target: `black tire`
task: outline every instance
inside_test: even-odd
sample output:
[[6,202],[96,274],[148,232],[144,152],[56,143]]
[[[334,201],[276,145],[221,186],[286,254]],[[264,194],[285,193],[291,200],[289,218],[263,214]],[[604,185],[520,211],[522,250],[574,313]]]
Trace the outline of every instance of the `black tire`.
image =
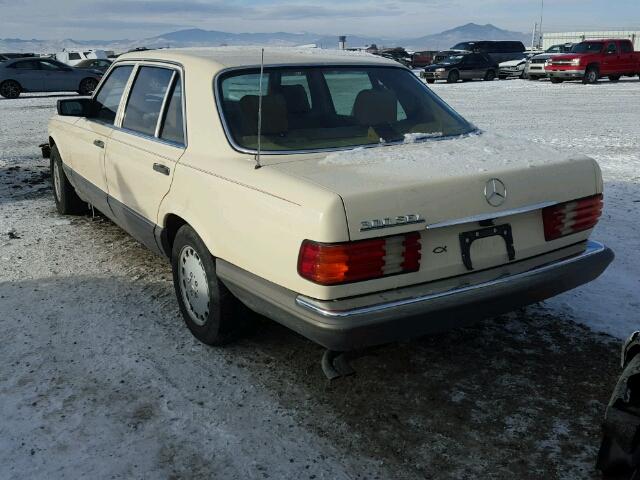
[[556,84],[564,83],[562,82],[564,81],[563,79],[551,77],[550,79],[551,83]]
[[8,99],[14,99],[19,97],[22,90],[21,86],[18,82],[11,80],[5,80],[0,86],[0,95]]
[[[189,225],[184,225],[178,231],[174,240],[172,251],[172,266],[174,287],[180,310],[187,326],[193,335],[202,342],[209,345],[222,345],[234,339],[242,331],[249,313],[217,277],[214,258],[202,240]],[[207,289],[198,283],[198,279],[205,282]],[[189,267],[190,262],[196,269],[194,276],[194,270]]]
[[620,80],[621,76],[619,75],[613,75],[608,77],[611,82],[618,82]]
[[452,70],[448,75],[447,79],[447,83],[457,83],[460,79],[460,75],[458,71],[456,70]]
[[485,81],[494,81],[496,77],[496,74],[494,70],[488,70],[485,75],[484,78]]
[[62,160],[56,145],[51,148],[50,158],[51,178],[55,202],[58,213],[65,215],[75,215],[83,213],[88,210],[88,205],[82,201],[69,181],[63,169]]
[[78,92],[80,95],[87,96],[91,95],[95,89],[98,83],[97,79],[91,78],[84,78],[80,83]]
[[583,84],[593,84],[597,83],[598,80],[600,75],[599,74],[599,70],[596,66],[591,66],[586,69],[585,74],[583,78]]
[[434,84],[435,82],[435,80],[433,79],[428,79],[426,80],[428,84]]
[[597,460],[597,467],[602,473],[603,480],[626,480],[639,478],[640,470],[637,466],[631,466],[635,463],[631,455],[623,450],[616,440],[606,435],[604,435],[602,441]]

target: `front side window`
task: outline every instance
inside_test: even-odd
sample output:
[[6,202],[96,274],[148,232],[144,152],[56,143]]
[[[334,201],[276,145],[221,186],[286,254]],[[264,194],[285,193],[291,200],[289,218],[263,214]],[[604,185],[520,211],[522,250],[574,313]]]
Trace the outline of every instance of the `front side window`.
[[69,60],[79,60],[82,58],[80,54],[75,52],[70,52],[68,55]]
[[43,70],[55,71],[59,71],[65,69],[64,65],[57,62],[46,60],[41,60],[40,63],[40,68]]
[[[286,151],[342,148],[404,141],[406,137],[442,137],[465,134],[473,130],[472,126],[450,108],[428,89],[408,70],[390,67],[305,67],[292,70],[285,68],[266,68],[263,79],[263,91],[259,92],[260,72],[250,69],[223,74],[218,81],[220,108],[231,140],[239,147],[256,150],[258,141],[258,115],[260,102],[262,106],[261,144],[264,151]],[[307,78],[304,85],[299,84],[291,85],[290,78]],[[298,94],[292,95],[287,89],[296,85]]]
[[139,70],[130,93],[125,110],[122,127],[134,131],[147,135],[154,136],[163,103],[173,75],[173,70],[165,68],[157,67],[143,66]]
[[133,69],[131,65],[116,67],[111,73],[103,85],[95,98],[96,110],[95,118],[106,123],[114,123],[117,111],[126,85]]

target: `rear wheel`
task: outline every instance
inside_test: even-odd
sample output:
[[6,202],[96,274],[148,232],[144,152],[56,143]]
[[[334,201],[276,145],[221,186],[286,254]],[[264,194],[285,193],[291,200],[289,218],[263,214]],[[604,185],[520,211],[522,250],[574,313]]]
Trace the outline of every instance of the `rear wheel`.
[[447,83],[456,83],[459,81],[460,77],[459,72],[456,70],[452,70],[448,75],[447,79]]
[[435,80],[433,79],[428,79],[426,80],[428,84],[434,84],[435,82]]
[[556,84],[562,83],[565,80],[558,78],[553,78],[553,77],[550,79],[551,83]]
[[55,144],[51,149],[50,160],[51,174],[54,197],[58,213],[65,215],[70,215],[83,213],[87,211],[88,207],[86,203],[82,201],[69,181],[64,171],[61,157]]
[[246,310],[217,277],[214,258],[202,240],[189,225],[185,225],[177,231],[172,250],[172,265],[174,286],[179,306],[187,327],[198,340],[209,345],[220,345],[228,342],[240,331],[247,314]]
[[485,81],[491,81],[495,80],[496,76],[496,74],[494,70],[488,70],[485,75],[484,78]]
[[597,67],[588,67],[583,78],[583,84],[596,84],[599,78],[599,71]]
[[613,75],[608,77],[611,82],[618,82],[620,80],[621,76],[617,75]]
[[13,99],[18,98],[22,90],[19,83],[15,81],[11,80],[7,80],[0,84],[0,95],[8,99]]
[[96,87],[98,82],[92,78],[85,78],[80,82],[78,93],[84,96],[88,96],[92,94]]

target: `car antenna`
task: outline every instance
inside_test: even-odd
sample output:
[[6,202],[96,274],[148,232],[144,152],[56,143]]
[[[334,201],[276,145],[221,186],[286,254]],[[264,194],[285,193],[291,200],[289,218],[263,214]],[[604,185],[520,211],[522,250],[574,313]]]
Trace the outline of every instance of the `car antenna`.
[[262,89],[263,83],[264,61],[264,47],[261,50],[261,64],[260,69],[259,88],[258,103],[258,107],[257,144],[257,153],[255,159],[256,162],[255,169],[260,169],[262,165],[261,164],[261,141],[262,119]]

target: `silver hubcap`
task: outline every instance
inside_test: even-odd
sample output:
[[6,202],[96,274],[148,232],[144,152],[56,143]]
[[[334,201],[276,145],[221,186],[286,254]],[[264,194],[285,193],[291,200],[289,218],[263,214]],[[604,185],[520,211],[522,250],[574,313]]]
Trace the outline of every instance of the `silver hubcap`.
[[57,200],[60,201],[61,199],[61,174],[59,164],[56,162],[54,162],[53,176],[54,192]]
[[179,259],[179,270],[178,274],[182,298],[191,318],[196,324],[201,326],[205,324],[209,315],[209,292],[207,278],[205,270],[202,261],[197,253],[192,247],[187,245],[180,250]]

